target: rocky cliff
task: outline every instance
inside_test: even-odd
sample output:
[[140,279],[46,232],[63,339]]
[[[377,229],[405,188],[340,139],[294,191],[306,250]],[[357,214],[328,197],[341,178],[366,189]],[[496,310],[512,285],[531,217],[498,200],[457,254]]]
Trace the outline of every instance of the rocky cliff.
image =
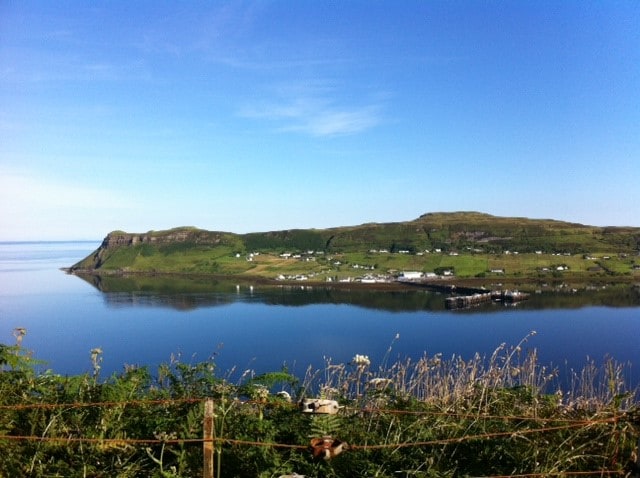
[[150,231],[146,233],[129,233],[122,231],[113,231],[106,236],[98,249],[81,261],[70,267],[70,271],[76,271],[83,270],[87,271],[100,269],[104,262],[117,251],[143,245],[164,246],[173,246],[177,244],[182,244],[191,246],[204,245],[216,246],[222,244],[229,237],[235,235],[227,233],[208,231],[191,227],[181,227],[165,231]]
[[226,233],[208,231],[195,228],[178,228],[159,232],[152,231],[145,233],[128,233],[121,231],[115,231],[108,234],[103,241],[101,245],[101,249],[110,249],[125,246],[134,246],[140,244],[170,244],[181,243],[204,244],[218,245]]

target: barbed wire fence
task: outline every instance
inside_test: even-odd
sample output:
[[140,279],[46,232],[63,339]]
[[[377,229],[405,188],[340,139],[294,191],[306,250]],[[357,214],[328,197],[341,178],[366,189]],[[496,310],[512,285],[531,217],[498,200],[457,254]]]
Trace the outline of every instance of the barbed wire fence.
[[[203,407],[202,430],[202,438],[179,438],[171,435],[137,438],[115,438],[68,436],[64,437],[46,436],[46,431],[41,436],[0,434],[0,441],[21,441],[72,444],[92,444],[142,446],[157,445],[202,445],[203,478],[216,478],[215,453],[216,446],[229,445],[249,447],[264,447],[312,452],[310,443],[303,444],[245,440],[226,436],[216,436],[214,423],[216,399],[183,398],[176,399],[140,400],[64,403],[41,403],[6,405],[0,405],[0,412],[41,409],[47,410],[62,409],[68,410],[97,407],[158,406],[201,403]],[[378,408],[370,408],[342,407],[342,413],[350,412],[363,415],[378,414],[388,414],[422,416],[443,416],[449,418],[512,421],[537,423],[541,426],[532,428],[471,434],[465,434],[461,436],[428,440],[393,443],[365,444],[350,443],[344,448],[350,452],[373,450],[446,445],[481,440],[491,440],[509,437],[520,437],[576,429],[585,429],[596,426],[611,426],[611,434],[615,435],[618,425],[626,423],[638,425],[640,418],[637,413],[612,412],[610,416],[595,419],[549,418],[542,417],[452,413]],[[619,470],[565,471],[508,475],[491,475],[483,478],[559,476],[629,476],[637,477],[640,469],[640,436],[636,436],[637,443],[635,453],[631,458],[635,463],[635,474]],[[282,402],[268,402],[256,400],[241,401],[241,405],[255,405],[277,407],[298,407],[298,404]]]

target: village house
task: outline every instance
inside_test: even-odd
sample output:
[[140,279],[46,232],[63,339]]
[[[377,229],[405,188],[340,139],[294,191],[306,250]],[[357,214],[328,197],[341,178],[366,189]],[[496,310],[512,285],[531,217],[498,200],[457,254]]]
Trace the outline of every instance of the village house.
[[423,277],[423,273],[422,272],[414,271],[404,271],[398,276],[398,280],[402,281],[403,280],[415,280],[419,279]]

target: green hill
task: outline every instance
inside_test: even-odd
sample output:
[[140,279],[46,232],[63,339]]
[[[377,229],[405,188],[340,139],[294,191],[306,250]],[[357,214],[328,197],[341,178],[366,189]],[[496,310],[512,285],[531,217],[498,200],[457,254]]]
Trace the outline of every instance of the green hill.
[[[635,258],[640,250],[640,228],[624,227],[597,227],[553,220],[501,217],[476,212],[427,213],[412,221],[388,223],[375,223],[324,229],[299,229],[242,234],[204,230],[188,227],[142,233],[111,232],[95,252],[71,267],[71,271],[100,272],[178,272],[185,273],[274,275],[279,274],[308,273],[343,276],[347,264],[370,270],[429,270],[453,268],[459,277],[470,277],[504,268],[523,274],[564,266],[575,272],[591,270],[610,274],[637,271]],[[581,263],[585,257],[593,262]]]

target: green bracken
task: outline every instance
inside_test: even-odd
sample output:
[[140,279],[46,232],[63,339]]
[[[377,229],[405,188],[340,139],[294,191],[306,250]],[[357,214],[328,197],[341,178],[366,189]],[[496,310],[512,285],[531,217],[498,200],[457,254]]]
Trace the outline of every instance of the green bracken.
[[[16,329],[16,345],[0,345],[0,477],[185,477],[202,476],[203,458],[202,437],[204,400],[213,400],[215,477],[277,477],[294,473],[310,477],[429,477],[531,474],[550,476],[560,473],[590,473],[594,476],[637,473],[636,450],[640,421],[637,395],[625,388],[624,368],[610,360],[601,368],[590,362],[561,387],[556,371],[539,364],[535,350],[524,355],[522,348],[528,337],[515,346],[502,345],[489,357],[443,359],[440,355],[388,363],[391,348],[376,368],[367,356],[355,354],[352,363],[327,363],[323,370],[310,369],[299,379],[285,370],[259,375],[248,369],[237,378],[233,372],[219,373],[214,362],[185,363],[175,359],[159,366],[153,375],[147,367],[125,367],[123,372],[104,378],[100,377],[101,349],[91,350],[91,373],[68,377],[36,370],[36,362],[22,344],[25,329]],[[310,396],[338,401],[340,408],[337,415],[303,414],[295,403]],[[315,458],[310,443],[324,438],[340,447],[330,460]]]

